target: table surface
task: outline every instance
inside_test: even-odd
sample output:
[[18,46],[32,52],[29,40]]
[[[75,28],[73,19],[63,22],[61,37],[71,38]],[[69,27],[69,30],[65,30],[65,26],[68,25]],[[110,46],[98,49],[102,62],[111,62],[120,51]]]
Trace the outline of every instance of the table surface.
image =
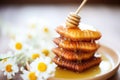
[[[80,4],[73,4],[69,5],[28,5],[22,6],[24,5],[14,6],[6,6],[0,7],[0,43],[0,52],[3,52],[8,49],[6,47],[8,43],[8,39],[5,36],[7,32],[6,29],[12,27],[23,27],[27,24],[25,23],[29,23],[37,21],[41,21],[41,23],[46,24],[50,26],[54,26],[55,27],[65,22],[65,19],[69,12],[74,11],[76,10],[79,5]],[[119,26],[120,20],[120,6],[116,6],[100,5],[87,5],[81,10],[80,14],[81,18],[81,22],[83,22],[94,26],[102,33],[102,37],[100,41],[100,43],[104,44],[107,46],[108,46],[114,50],[118,50],[120,53],[120,42],[119,44],[120,38],[120,24]],[[107,80],[120,80],[120,68],[117,73],[109,79]],[[6,24],[8,25],[5,25]]]

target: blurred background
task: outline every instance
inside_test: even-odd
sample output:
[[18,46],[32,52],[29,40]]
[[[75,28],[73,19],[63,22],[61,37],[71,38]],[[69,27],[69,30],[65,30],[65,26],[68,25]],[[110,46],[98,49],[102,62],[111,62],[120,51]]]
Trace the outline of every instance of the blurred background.
[[[1,0],[1,4],[63,4],[67,3],[68,4],[73,3],[77,3],[77,4],[81,2],[81,0]],[[117,5],[115,4],[119,5],[120,3],[120,1],[118,0],[88,0],[88,3],[91,4],[112,4],[112,5],[114,4]]]
[[[24,32],[26,27],[32,25],[40,25],[44,26],[45,25],[51,28],[51,27],[54,28],[59,25],[65,23],[65,20],[69,12],[73,12],[77,9],[80,4],[82,0],[0,0],[0,52],[5,52],[3,51],[7,50],[7,46],[9,41],[8,35],[9,37],[10,33],[14,33],[15,30],[16,32],[21,30],[21,33]],[[119,44],[120,38],[120,0],[88,0],[87,4],[85,5],[79,14],[81,17],[81,22],[84,23],[91,25],[95,27],[102,33],[102,37],[100,41],[100,43],[110,47],[111,48],[120,52],[120,42]],[[108,80],[120,80],[120,69],[117,74]]]
[[[77,9],[80,4],[82,0],[0,0],[0,35],[3,36],[7,35],[11,28],[14,27],[14,29],[20,27],[24,27],[24,28],[29,25],[35,24],[37,25],[38,23],[43,25],[47,25],[50,27],[55,27],[59,25],[64,23],[66,18],[69,13],[69,12],[73,12]],[[107,42],[109,47],[112,44],[116,46],[113,48],[120,50],[120,44],[119,46],[117,42],[119,42],[120,38],[119,34],[120,34],[119,24],[120,20],[120,0],[88,0],[87,4],[84,6],[79,15],[81,16],[81,21],[87,24],[93,25],[93,26],[97,28],[101,31],[103,36],[101,40],[101,42],[105,43]],[[3,50],[3,48],[1,49],[0,47],[0,50]],[[113,47],[112,45],[111,47]]]

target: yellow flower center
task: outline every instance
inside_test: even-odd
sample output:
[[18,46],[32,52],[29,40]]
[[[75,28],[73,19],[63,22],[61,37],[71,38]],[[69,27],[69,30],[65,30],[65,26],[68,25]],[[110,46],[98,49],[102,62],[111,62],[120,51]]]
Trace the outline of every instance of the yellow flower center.
[[41,72],[45,72],[47,70],[47,66],[44,62],[40,62],[38,65],[38,70]]
[[31,39],[32,39],[32,35],[30,34],[28,34],[28,38]]
[[43,49],[42,52],[45,56],[48,56],[49,54],[49,50],[47,49]]
[[21,50],[22,48],[22,44],[19,42],[17,42],[15,46],[15,47],[17,50]]
[[28,76],[29,78],[29,80],[37,80],[37,75],[36,77],[35,72],[30,72]]
[[32,24],[31,27],[31,28],[35,28],[36,26],[36,24]]
[[46,27],[44,27],[43,31],[47,33],[48,31],[49,33],[49,29]]
[[12,66],[13,65],[9,64],[7,65],[6,66],[6,71],[8,72],[12,72],[13,70],[12,71]]
[[32,55],[32,59],[35,60],[35,59],[40,57],[40,54],[36,53],[35,53]]

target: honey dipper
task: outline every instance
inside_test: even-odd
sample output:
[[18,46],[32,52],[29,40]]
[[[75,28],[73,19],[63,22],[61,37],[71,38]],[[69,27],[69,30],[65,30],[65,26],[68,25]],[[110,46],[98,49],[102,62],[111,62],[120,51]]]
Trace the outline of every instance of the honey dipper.
[[71,13],[69,14],[66,20],[66,27],[70,28],[71,27],[78,27],[80,20],[80,16],[78,14],[83,6],[84,6],[87,1],[88,0],[83,0],[83,1],[80,5],[76,11],[77,12]]

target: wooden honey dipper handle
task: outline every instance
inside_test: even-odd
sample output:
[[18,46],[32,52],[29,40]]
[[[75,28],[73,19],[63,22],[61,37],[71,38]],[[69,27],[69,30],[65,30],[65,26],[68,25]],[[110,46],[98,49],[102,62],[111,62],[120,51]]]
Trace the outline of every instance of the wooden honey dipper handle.
[[75,13],[70,13],[67,18],[66,21],[66,27],[70,28],[71,27],[78,27],[80,20],[80,16],[78,15],[81,9],[85,4],[87,1],[88,0],[83,0],[83,1],[78,8]]
[[78,8],[75,13],[76,14],[78,14],[83,6],[84,6],[87,1],[88,0],[83,0],[83,1]]

